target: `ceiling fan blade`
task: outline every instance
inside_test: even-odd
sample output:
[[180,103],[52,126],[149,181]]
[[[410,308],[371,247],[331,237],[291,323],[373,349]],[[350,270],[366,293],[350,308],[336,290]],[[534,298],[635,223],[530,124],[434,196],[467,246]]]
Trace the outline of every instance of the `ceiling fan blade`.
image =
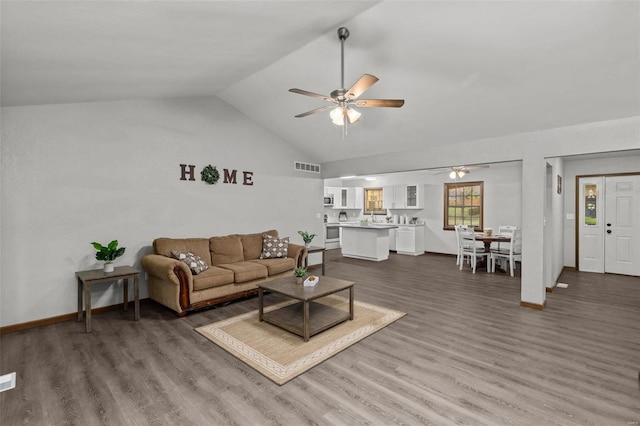
[[379,80],[378,78],[372,75],[368,74],[363,74],[363,76],[346,92],[345,97],[353,99],[358,97]]
[[404,106],[404,100],[400,99],[373,99],[367,100],[364,99],[355,101],[355,106],[360,107],[393,107],[398,108]]
[[290,91],[290,92],[299,94],[312,97],[319,98],[323,99],[330,102],[334,102],[336,101],[332,98],[328,96],[315,93],[300,89],[294,88],[288,90]]
[[300,118],[305,117],[312,114],[328,110],[329,109],[334,108],[334,105],[329,105],[322,107],[318,108],[299,114],[294,117],[296,118]]

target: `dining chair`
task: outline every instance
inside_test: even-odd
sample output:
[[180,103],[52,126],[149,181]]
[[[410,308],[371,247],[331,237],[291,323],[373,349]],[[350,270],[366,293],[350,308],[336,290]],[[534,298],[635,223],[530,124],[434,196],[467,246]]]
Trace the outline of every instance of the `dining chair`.
[[468,258],[474,275],[476,271],[477,259],[479,258],[486,257],[487,271],[490,272],[489,263],[490,252],[485,251],[483,247],[479,247],[476,242],[474,227],[462,227],[458,229],[460,237],[461,245],[461,258],[459,264],[459,269],[462,270],[465,258]]
[[[517,229],[517,226],[513,225],[499,225],[497,235],[508,235],[512,234],[515,229]],[[499,240],[497,243],[497,249],[501,249]]]
[[509,249],[492,249],[490,255],[491,271],[495,273],[495,265],[497,260],[508,260],[510,273],[511,277],[513,277],[516,266],[515,261],[522,261],[522,231],[516,228],[512,234]]
[[460,265],[460,263],[462,256],[462,243],[460,233],[459,231],[461,227],[462,227],[466,228],[466,225],[454,225],[456,241],[457,248],[457,252],[456,265]]
[[461,235],[459,231],[461,229],[468,229],[472,231],[473,231],[473,227],[466,225],[454,225],[455,232],[456,238],[457,250],[457,254],[456,265],[460,265],[460,263],[463,257],[462,254],[462,249],[464,244],[462,240]]

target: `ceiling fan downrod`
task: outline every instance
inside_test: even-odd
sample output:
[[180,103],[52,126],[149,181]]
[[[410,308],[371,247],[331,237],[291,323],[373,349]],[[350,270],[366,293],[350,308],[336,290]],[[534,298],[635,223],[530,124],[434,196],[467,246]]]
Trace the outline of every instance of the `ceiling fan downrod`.
[[345,41],[349,36],[350,35],[349,30],[345,27],[340,27],[337,31],[338,36],[341,42],[341,89],[345,90],[344,77],[344,47]]

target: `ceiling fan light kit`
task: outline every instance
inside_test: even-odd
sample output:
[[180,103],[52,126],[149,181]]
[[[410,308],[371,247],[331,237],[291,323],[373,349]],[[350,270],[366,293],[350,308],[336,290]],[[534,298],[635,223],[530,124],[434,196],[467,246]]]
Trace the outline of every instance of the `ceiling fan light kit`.
[[366,100],[357,98],[369,88],[378,81],[378,78],[369,74],[363,74],[361,78],[355,83],[348,90],[344,88],[344,42],[349,36],[349,30],[343,26],[337,30],[338,36],[341,42],[341,88],[331,92],[329,96],[319,94],[296,88],[289,89],[290,92],[322,99],[332,104],[305,112],[294,116],[300,118],[316,113],[331,109],[330,116],[333,123],[343,127],[343,136],[347,135],[347,125],[357,122],[362,114],[353,107],[389,107],[398,108],[404,106],[404,100],[400,99],[376,99]]

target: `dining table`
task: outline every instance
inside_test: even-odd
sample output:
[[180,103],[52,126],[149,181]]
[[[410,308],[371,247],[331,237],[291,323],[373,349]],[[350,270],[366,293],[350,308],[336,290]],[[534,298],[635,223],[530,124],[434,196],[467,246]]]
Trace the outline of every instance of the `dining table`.
[[491,248],[491,244],[494,242],[511,242],[511,235],[506,235],[494,234],[488,235],[485,233],[475,233],[475,237],[476,241],[481,241],[484,245],[484,251],[489,252]]
[[[491,248],[491,244],[494,242],[511,242],[511,235],[507,235],[493,234],[489,235],[483,232],[480,233],[476,232],[475,237],[476,241],[481,241],[484,245],[484,252],[490,252]],[[488,258],[487,257],[486,262],[484,258],[478,261],[478,267],[487,267]]]

